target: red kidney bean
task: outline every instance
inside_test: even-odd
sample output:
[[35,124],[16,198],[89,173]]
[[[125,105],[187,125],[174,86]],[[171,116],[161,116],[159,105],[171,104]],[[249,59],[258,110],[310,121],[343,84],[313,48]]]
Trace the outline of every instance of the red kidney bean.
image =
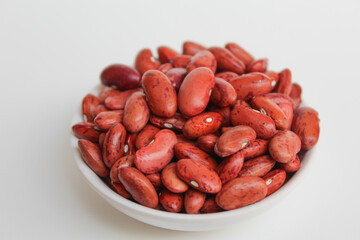
[[211,92],[215,84],[214,75],[212,71],[207,68],[201,67],[195,69],[190,73],[186,76],[179,90],[178,97],[178,101],[179,109],[183,115],[188,116],[193,116],[198,114],[202,112],[206,107],[209,101]]
[[161,179],[160,173],[155,173],[146,175],[144,175],[148,178],[155,188],[157,190],[161,189],[163,186]]
[[217,141],[214,147],[214,150],[217,155],[221,157],[226,157],[231,155],[239,151],[247,146],[248,144],[256,139],[256,133],[251,127],[247,126],[240,125],[240,126],[233,127],[228,130],[221,135]]
[[183,54],[189,55],[193,56],[194,55],[198,52],[206,49],[205,47],[199,44],[194,42],[187,41],[183,43]]
[[114,64],[105,68],[102,72],[100,77],[101,79],[102,84],[108,86],[114,86],[120,89],[132,89],[138,87],[139,82],[141,77],[139,73],[136,69],[130,67],[122,64]]
[[78,146],[82,157],[85,162],[95,173],[101,177],[106,177],[109,175],[109,171],[106,167],[102,159],[100,149],[98,145],[92,142],[85,139],[82,139],[78,140]]
[[157,127],[161,128],[165,128],[170,129],[176,131],[182,131],[183,128],[185,124],[186,120],[181,114],[175,113],[176,114],[171,117],[163,118],[152,115],[150,117],[150,122]]
[[217,135],[213,134],[208,134],[198,137],[196,142],[197,146],[197,147],[206,152],[213,155],[215,154],[214,149],[215,144],[219,137]]
[[166,64],[161,64],[163,65],[159,66],[158,70],[165,74],[174,67],[172,65],[171,63],[164,63]]
[[258,138],[268,139],[275,135],[276,131],[275,124],[273,120],[269,117],[259,112],[247,107],[243,106],[239,104],[240,105],[236,105],[231,112],[230,118],[233,125],[237,126],[238,125],[245,125],[250,127],[254,129]]
[[161,63],[168,63],[170,60],[171,59],[180,54],[176,51],[168,47],[164,46],[161,46],[157,48],[159,59]]
[[94,122],[96,128],[102,130],[102,131],[106,131],[110,129],[114,124],[123,122],[124,111],[122,110],[116,110],[112,111],[107,111],[100,113],[95,117]]
[[247,72],[266,72],[268,64],[268,59],[264,58],[266,59],[261,59],[251,62],[247,67]]
[[283,163],[287,163],[291,161],[301,149],[301,141],[299,137],[295,133],[291,131],[286,130],[284,131],[280,131],[270,140],[269,145],[269,152],[272,158],[278,162]]
[[216,72],[217,64],[215,57],[212,53],[207,50],[204,50],[197,52],[191,59],[186,68],[188,73],[197,68],[202,67],[206,67],[210,69],[211,71],[215,73]]
[[145,95],[143,93],[137,92],[131,95],[127,101],[124,109],[124,113],[123,124],[125,127],[127,131],[134,133],[134,132],[138,132],[144,128],[149,120],[150,115],[150,111],[145,99]]
[[177,93],[183,81],[187,74],[187,72],[185,68],[173,68],[166,72],[166,75],[170,81],[172,85],[176,91]]
[[208,49],[208,50],[212,52],[216,58],[218,65],[218,71],[227,72],[231,72],[242,75],[241,74],[245,73],[246,67],[246,65],[230,51],[228,49],[219,47],[212,47]]
[[274,166],[276,162],[269,155],[265,155],[246,161],[244,164],[240,172],[239,173],[239,177],[248,176],[264,177]]
[[292,75],[290,70],[289,69],[285,69],[279,73],[279,80],[274,90],[278,93],[282,93],[286,95],[289,95],[291,91],[292,85]]
[[148,123],[138,135],[135,141],[135,145],[137,149],[141,149],[143,147],[148,145],[154,138],[156,134],[156,133],[160,131],[160,129]]
[[91,118],[94,119],[95,119],[96,116],[101,113],[107,111],[108,111],[110,110],[103,105],[103,104],[99,104],[101,105],[96,106],[93,110],[91,114]]
[[318,141],[319,135],[320,130],[318,113],[313,109],[309,107],[301,107],[296,110],[295,109],[292,126],[292,131],[294,132],[300,137],[301,141],[301,145],[302,149],[307,150],[311,149]]
[[222,184],[224,184],[232,179],[233,179],[237,177],[240,171],[243,166],[244,160],[244,156],[242,152],[240,151],[224,159],[223,160],[220,164],[217,169],[217,172],[222,182]]
[[137,89],[132,89],[120,92],[118,92],[105,98],[105,104],[107,108],[114,110],[119,110],[124,109],[126,102],[133,93],[138,92],[143,92],[143,89],[139,88],[135,88]]
[[106,132],[102,132],[99,136],[99,140],[98,141],[100,148],[101,149],[103,149],[103,145],[105,138]]
[[265,196],[269,196],[270,195],[279,189],[284,183],[286,179],[286,172],[283,170],[278,169],[274,170],[265,175],[263,178],[267,186],[268,190],[267,191],[267,195]]
[[136,149],[135,145],[135,141],[137,137],[137,133],[128,133],[126,137],[124,148],[124,155],[135,155]]
[[219,113],[213,112],[205,112],[207,113],[202,113],[187,120],[182,130],[185,137],[191,139],[197,138],[203,135],[213,133],[217,131],[220,127],[222,121],[222,117]]
[[135,67],[142,76],[146,71],[153,69],[158,69],[161,64],[160,63],[157,59],[154,58],[150,49],[144,49],[140,51],[136,57],[135,63]]
[[176,163],[174,163],[176,162],[168,164],[162,171],[161,174],[161,179],[164,186],[170,191],[176,193],[181,193],[186,192],[189,188],[189,186],[177,176]]
[[75,136],[80,139],[85,139],[97,143],[99,138],[100,132],[94,129],[95,124],[88,122],[82,122],[84,123],[79,123],[74,125],[72,128],[72,130]]
[[104,86],[102,86],[99,92],[98,97],[101,103],[104,103],[105,99],[108,97],[117,95],[122,92],[121,91],[114,89],[110,87]]
[[268,140],[261,139],[257,139],[253,141],[248,145],[240,151],[243,153],[245,159],[255,158],[256,157],[266,154],[268,150]]
[[120,183],[120,181],[118,177],[118,172],[121,167],[133,167],[134,165],[135,156],[133,155],[127,155],[129,156],[124,156],[122,157],[114,163],[110,170],[110,178],[113,183]]
[[223,108],[223,107],[227,107],[236,102],[237,96],[236,92],[234,88],[231,84],[224,80],[220,78],[215,77],[215,85],[210,97],[211,101],[216,105]]
[[216,74],[215,77],[223,79],[228,82],[233,79],[239,76],[239,75],[233,72],[226,71],[228,72],[221,72]]
[[269,77],[274,80],[276,81],[276,84],[279,80],[279,77],[278,73],[277,73],[273,71],[265,71],[264,73]]
[[171,59],[170,63],[175,67],[173,68],[186,68],[191,59],[192,56],[188,55],[179,55],[175,56],[175,57]]
[[123,156],[124,152],[124,146],[126,135],[126,131],[124,127],[121,123],[117,123],[111,127],[106,134],[105,137],[103,145],[103,158],[104,162],[107,167],[111,168],[114,163],[121,157]]
[[225,47],[227,49],[234,55],[239,59],[246,65],[248,65],[255,60],[254,59],[246,50],[245,50],[241,47],[235,43],[227,43]]
[[231,111],[230,107],[220,108],[214,105],[210,105],[209,107],[208,105],[208,111],[212,112],[216,112],[220,114],[222,117],[222,126],[229,126],[231,124],[230,121],[230,115]]
[[216,193],[220,191],[222,186],[221,181],[217,173],[206,165],[201,162],[190,159],[182,159],[177,162],[177,173],[178,177],[184,181],[197,190],[202,192],[209,193]]
[[143,75],[142,80],[142,85],[145,91],[146,96],[148,100],[149,107],[154,114],[161,117],[170,117],[174,115],[177,109],[177,98],[175,89],[173,88],[169,79],[161,72],[157,70],[149,70]]
[[280,93],[268,93],[263,96],[266,97],[270,99],[280,106],[283,102],[284,103],[290,104],[295,110],[295,104],[293,100],[287,95]]
[[265,74],[256,72],[257,73],[252,73],[244,74],[240,76],[229,81],[229,82],[234,88],[237,94],[237,99],[248,100],[255,96],[263,95],[272,91],[276,83],[277,82],[266,75]]
[[111,182],[110,180],[110,185],[113,190],[123,197],[127,199],[131,199],[132,198],[129,192],[127,191],[126,190],[122,183],[118,182],[120,183]]
[[118,176],[121,182],[134,199],[136,201],[142,205],[152,208],[156,208],[159,201],[158,196],[154,187],[148,178],[145,177],[140,171],[135,168],[131,167],[124,167],[119,169],[119,173]]
[[286,163],[277,163],[278,167],[281,169],[285,170],[285,172],[290,173],[295,172],[300,168],[301,164],[301,162],[298,156],[296,155],[293,159]]
[[302,101],[301,95],[302,93],[302,89],[300,85],[296,83],[293,83],[291,89],[291,91],[289,95],[293,100],[295,104],[295,109],[297,109],[300,105]]
[[218,206],[215,200],[216,199],[212,197],[207,199],[206,199],[203,205],[200,210],[201,213],[211,213],[222,212],[223,210],[222,208]]
[[179,212],[182,210],[183,206],[183,195],[179,193],[175,193],[171,192],[166,189],[163,189],[160,193],[160,199],[159,197],[160,202],[164,208],[166,210],[169,212]]
[[252,99],[251,103],[253,108],[271,117],[274,121],[275,125],[278,129],[283,130],[288,129],[291,124],[287,118],[286,114],[282,111],[282,110],[275,102],[270,99],[263,96],[257,96]]
[[92,113],[97,106],[101,104],[101,102],[99,98],[91,94],[89,94],[85,96],[82,102],[82,111],[85,123],[86,122],[93,122]]
[[171,130],[164,129],[155,134],[154,142],[153,142],[146,146],[138,150],[135,155],[136,156],[135,160],[135,164],[138,169],[145,174],[149,174],[158,172],[166,166],[170,162],[174,155],[174,146],[177,142],[176,136]]
[[191,214],[198,214],[201,208],[204,204],[206,196],[206,194],[202,192],[190,188],[185,192],[184,199],[184,206],[186,213]]
[[241,177],[233,179],[225,184],[220,192],[216,196],[216,203],[222,208],[226,210],[231,210],[243,207],[250,204],[257,202],[261,200],[266,197],[267,191],[267,186],[264,180],[258,177],[249,176],[247,177]]
[[175,154],[177,158],[177,159],[190,158],[196,161],[198,161],[206,165],[210,168],[212,169],[216,169],[217,168],[217,164],[215,160],[208,154],[198,148],[192,144],[187,142],[180,142],[175,145]]
[[225,48],[216,47],[212,47],[208,49],[215,57],[217,61],[218,66],[218,70],[219,69],[223,71],[229,71],[234,72],[238,74],[244,74],[245,72],[246,67],[244,63],[239,59],[232,54],[229,50]]

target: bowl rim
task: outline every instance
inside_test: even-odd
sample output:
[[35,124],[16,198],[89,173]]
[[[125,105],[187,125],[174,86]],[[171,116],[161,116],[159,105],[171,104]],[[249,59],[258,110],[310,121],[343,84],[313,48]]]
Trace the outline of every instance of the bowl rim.
[[[82,174],[90,185],[100,194],[113,201],[118,203],[123,206],[132,210],[146,215],[174,220],[189,220],[194,221],[209,220],[213,220],[221,218],[234,217],[234,215],[241,215],[256,211],[267,206],[277,202],[290,193],[308,172],[306,169],[310,169],[314,161],[314,155],[316,147],[304,152],[301,162],[301,168],[291,176],[291,177],[280,189],[258,202],[248,205],[244,207],[232,210],[213,213],[201,214],[174,213],[146,207],[125,198],[118,194],[105,184],[103,180],[93,172],[83,160],[78,149],[78,139],[71,132],[70,141],[74,158],[77,166]],[[73,116],[71,123],[71,126],[83,121],[81,114],[81,102],[80,106]],[[89,93],[96,94],[98,93],[100,84],[99,84]],[[311,156],[312,160],[308,161]]]

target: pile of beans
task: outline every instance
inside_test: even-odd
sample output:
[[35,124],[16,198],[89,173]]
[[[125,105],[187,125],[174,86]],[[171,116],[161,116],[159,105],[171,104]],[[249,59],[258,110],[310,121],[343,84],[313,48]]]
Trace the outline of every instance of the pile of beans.
[[74,135],[79,138],[78,144],[81,155],[86,164],[114,190],[123,197],[148,207],[171,212],[181,212],[191,214],[216,212],[235,209],[260,201],[279,189],[291,174],[299,169],[301,164],[298,153],[310,149],[317,143],[320,131],[318,114],[313,108],[301,106],[301,86],[292,82],[291,71],[287,69],[277,72],[267,70],[268,59],[255,59],[236,43],[229,43],[224,47],[214,47],[208,48],[193,42],[184,42],[182,54],[166,46],[158,47],[158,58],[155,58],[149,49],[142,49],[136,57],[134,68],[121,64],[116,64],[106,67],[101,74],[102,88],[97,96],[89,94],[83,99],[82,106],[84,121],[73,126]]

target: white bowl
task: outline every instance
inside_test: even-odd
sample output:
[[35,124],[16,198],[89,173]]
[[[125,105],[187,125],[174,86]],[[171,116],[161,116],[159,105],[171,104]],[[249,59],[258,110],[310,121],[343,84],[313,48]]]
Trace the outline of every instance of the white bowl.
[[[244,220],[261,213],[275,204],[276,204],[285,196],[294,189],[299,182],[301,182],[305,175],[311,167],[313,160],[309,161],[314,152],[315,148],[305,153],[300,156],[301,162],[301,168],[276,192],[257,203],[235,210],[206,214],[194,214],[172,213],[149,208],[136,203],[122,197],[111,189],[90,169],[82,159],[77,146],[78,139],[71,134],[71,144],[76,164],[85,178],[92,188],[112,206],[123,213],[133,218],[145,223],[162,228],[174,230],[189,231],[202,231],[219,229]],[[83,121],[80,108],[75,114],[72,120],[73,125]],[[96,95],[100,88],[100,84],[91,92]]]

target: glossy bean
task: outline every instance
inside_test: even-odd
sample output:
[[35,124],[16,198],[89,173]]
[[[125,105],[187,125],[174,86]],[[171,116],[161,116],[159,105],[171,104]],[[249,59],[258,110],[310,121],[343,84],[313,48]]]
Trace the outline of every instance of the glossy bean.
[[171,117],[158,117],[154,115],[151,115],[150,118],[150,122],[157,127],[162,128],[170,129],[176,131],[182,131],[183,128],[185,124],[186,120],[181,114],[175,113],[176,114]]
[[126,135],[126,131],[124,127],[121,123],[117,123],[111,127],[106,134],[105,137],[103,145],[103,159],[107,167],[111,168],[114,163],[121,157],[123,156],[124,152],[124,147]]
[[174,50],[169,47],[165,46],[161,46],[157,48],[159,59],[161,63],[168,63],[170,60],[171,59],[180,54],[178,52]]
[[124,156],[122,157],[114,163],[110,170],[110,178],[112,182],[116,183],[120,183],[120,181],[118,177],[118,172],[121,167],[132,167],[134,166],[134,162],[135,156],[133,155],[127,155],[129,156]]
[[295,109],[293,120],[292,127],[291,129],[300,137],[301,141],[301,145],[302,149],[307,150],[308,150],[315,146],[318,141],[319,137],[320,130],[318,112],[313,109],[309,107],[301,107],[296,110]]
[[109,171],[106,167],[104,163],[102,158],[100,149],[98,145],[92,142],[85,139],[81,139],[79,140],[78,141],[78,146],[82,157],[85,162],[95,173],[101,177],[106,177],[109,175]]
[[254,59],[246,50],[245,50],[237,44],[235,43],[227,43],[225,46],[225,48],[229,50],[234,55],[239,59],[246,65],[248,65],[255,60]]
[[212,213],[221,212],[224,210],[221,207],[220,208],[216,202],[214,197],[212,197],[207,199],[206,199],[203,205],[200,210],[200,213],[206,214],[207,213]]
[[191,59],[186,68],[188,73],[189,73],[195,69],[201,67],[205,67],[209,68],[214,74],[216,72],[217,64],[215,57],[212,53],[207,50],[204,50],[197,52]]
[[198,191],[194,189],[189,189],[185,192],[184,199],[184,206],[186,213],[191,214],[195,214],[199,213],[200,209],[201,209],[205,202],[206,194],[202,192]]
[[143,205],[152,208],[156,208],[159,201],[158,196],[154,187],[148,178],[145,177],[138,169],[131,167],[124,167],[119,169],[118,177],[121,182],[124,186],[126,190],[130,193],[134,200]]
[[181,193],[186,192],[189,188],[189,186],[177,176],[176,163],[174,163],[176,162],[168,164],[162,171],[161,174],[161,179],[164,186],[170,191],[176,193]]
[[217,169],[217,172],[222,182],[222,184],[224,184],[232,179],[236,178],[238,175],[243,166],[244,162],[244,156],[242,152],[240,151],[227,158],[223,159]]
[[283,170],[278,169],[274,170],[265,175],[263,178],[267,186],[268,190],[267,191],[267,195],[265,196],[269,196],[270,195],[279,189],[284,183],[286,179],[286,172]]
[[226,210],[231,210],[243,207],[250,204],[257,202],[265,198],[267,191],[267,186],[264,180],[258,177],[248,176],[250,177],[241,177],[233,179],[228,182],[224,185],[222,189],[216,196],[216,203],[222,208]]
[[176,91],[177,92],[178,92],[181,85],[183,81],[187,74],[187,72],[185,68],[173,68],[166,72],[166,75],[170,81],[172,85]]
[[217,167],[217,162],[208,154],[203,151],[192,144],[187,142],[180,142],[175,145],[175,154],[177,158],[177,159],[190,158],[196,161],[198,161],[206,165],[212,169],[216,169]]
[[145,174],[149,174],[153,173],[158,172],[166,166],[170,162],[174,155],[174,146],[177,142],[176,135],[170,130],[164,129],[155,134],[154,141],[148,145],[138,150],[135,155],[136,156],[135,160],[135,164],[138,169]]
[[213,134],[208,134],[201,136],[198,139],[197,137],[196,143],[197,147],[206,152],[210,154],[215,154],[214,149],[215,144],[219,137],[217,135]]
[[94,128],[96,126],[92,123],[88,122],[83,122],[81,123],[80,123],[73,125],[72,130],[75,136],[80,139],[85,139],[91,141],[95,143],[98,142],[100,132]]
[[175,89],[173,88],[169,79],[161,72],[157,70],[149,70],[143,75],[141,83],[144,89],[147,99],[149,107],[154,114],[160,117],[170,117],[174,115],[177,109],[177,98]]
[[218,66],[218,70],[219,69],[223,71],[229,71],[234,72],[238,74],[244,74],[246,69],[246,67],[244,63],[239,59],[232,54],[232,52],[225,48],[216,47],[212,47],[208,49],[215,57],[217,61]]
[[139,84],[140,80],[140,76],[139,72],[135,69],[131,67],[121,64],[114,64],[105,68],[102,72],[100,78],[103,85],[112,87],[114,86],[118,88],[119,89],[124,89],[122,90],[137,88]]
[[85,122],[93,122],[92,112],[94,111],[95,107],[101,104],[101,103],[100,99],[92,94],[88,94],[83,98],[82,105],[82,109],[83,117]]
[[278,167],[281,169],[285,170],[285,172],[290,173],[295,172],[300,169],[301,163],[301,162],[297,154],[292,160],[286,163],[277,163]]
[[188,55],[178,55],[176,56],[170,60],[170,62],[174,67],[175,68],[186,68],[191,59],[192,56]]
[[234,126],[241,125],[245,125],[250,127],[254,129],[258,138],[268,139],[275,135],[276,131],[277,132],[274,121],[268,116],[265,115],[257,111],[247,107],[239,104],[240,105],[236,105],[231,112],[230,118],[232,123]]
[[150,49],[144,49],[140,51],[136,57],[135,62],[135,67],[142,76],[146,71],[153,69],[158,69],[161,64],[160,63],[156,58],[154,58],[152,53]]
[[148,121],[150,116],[150,112],[149,108],[145,99],[145,95],[144,94],[140,92],[136,92],[131,95],[127,101],[125,106],[124,111],[123,125],[125,126],[126,130],[133,133],[138,132],[143,129],[146,125]]
[[226,157],[231,155],[239,151],[247,146],[248,144],[256,139],[256,133],[251,127],[243,125],[239,125],[231,128],[222,134],[217,141],[214,147],[214,150],[217,155],[221,157]]
[[180,112],[186,116],[193,116],[198,114],[205,110],[210,98],[211,92],[215,84],[214,75],[212,71],[207,68],[201,67],[195,69],[190,73],[186,76],[179,90],[178,97],[178,103]]
[[202,192],[209,193],[216,193],[220,191],[222,186],[221,181],[217,173],[206,165],[198,161],[191,159],[180,159],[176,164],[178,177],[191,186],[197,190]]
[[189,55],[193,56],[194,55],[198,52],[206,49],[205,47],[197,43],[189,41],[187,41],[183,43],[183,54]]
[[206,112],[195,116],[187,120],[182,130],[185,137],[192,139],[197,138],[203,135],[213,133],[219,129],[221,125],[222,120],[222,116],[218,113],[214,112]]
[[266,72],[268,64],[268,59],[264,58],[266,59],[259,59],[250,63],[247,67],[247,72]]
[[124,109],[126,103],[129,98],[133,93],[138,92],[143,92],[143,89],[139,88],[135,88],[137,89],[132,89],[124,91],[119,92],[110,96],[106,97],[104,101],[107,108],[114,110],[119,110]]
[[262,155],[264,156],[257,157],[253,159],[251,159],[245,162],[239,174],[240,177],[247,176],[251,176],[262,177],[266,175],[274,166],[276,162],[268,155]]
[[261,139],[257,139],[253,141],[243,149],[241,151],[243,154],[245,159],[255,158],[256,157],[266,154],[268,150],[268,140]]
[[263,95],[272,91],[276,83],[277,82],[266,75],[265,74],[256,72],[257,73],[252,73],[244,74],[240,76],[229,81],[229,82],[234,88],[237,94],[237,99],[248,100],[255,96]]
[[183,195],[179,193],[173,193],[166,189],[163,189],[160,193],[160,195],[159,200],[162,205],[166,211],[171,212],[179,212],[182,210],[183,206]]
[[291,161],[301,149],[301,141],[298,135],[291,131],[287,130],[283,131],[280,131],[270,140],[269,145],[269,152],[272,158],[278,162],[283,163],[287,163]]
[[231,105],[235,102],[237,98],[237,94],[233,86],[229,83],[223,79],[216,77],[215,78],[215,85],[210,97],[211,101],[216,105],[223,108]]
[[285,69],[279,73],[279,80],[275,87],[274,91],[278,93],[282,93],[286,95],[289,95],[291,91],[292,85],[292,75],[290,70],[289,69]]
[[135,141],[135,143],[136,149],[140,149],[143,147],[148,145],[154,138],[156,134],[156,133],[160,131],[160,129],[148,123],[138,135]]
[[123,122],[124,112],[123,110],[115,110],[113,111],[108,111],[102,112],[97,115],[94,120],[95,127],[100,130],[105,131],[109,130],[114,124]]

